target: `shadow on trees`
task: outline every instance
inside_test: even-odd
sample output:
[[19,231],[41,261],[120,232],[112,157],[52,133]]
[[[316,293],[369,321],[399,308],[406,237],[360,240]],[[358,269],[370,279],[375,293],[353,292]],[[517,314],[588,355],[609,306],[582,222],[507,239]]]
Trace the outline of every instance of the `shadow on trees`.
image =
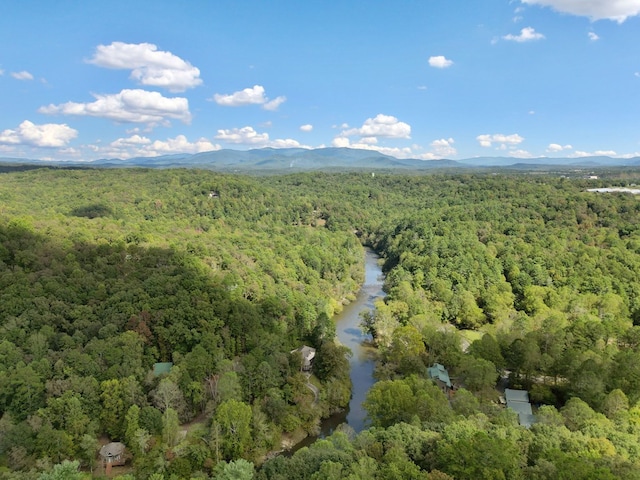
[[109,206],[101,204],[91,204],[89,205],[81,206],[73,209],[70,213],[71,216],[79,217],[83,217],[91,219],[101,217],[105,217],[113,215],[113,210]]

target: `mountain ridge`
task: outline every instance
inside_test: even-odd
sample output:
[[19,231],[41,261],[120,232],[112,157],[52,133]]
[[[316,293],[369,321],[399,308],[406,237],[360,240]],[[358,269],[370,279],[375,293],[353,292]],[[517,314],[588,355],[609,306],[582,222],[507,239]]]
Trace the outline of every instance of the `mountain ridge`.
[[536,169],[547,167],[569,167],[596,168],[607,167],[640,166],[640,157],[624,158],[616,158],[604,156],[593,156],[576,158],[566,157],[543,157],[527,159],[508,157],[475,157],[457,160],[446,159],[432,160],[424,160],[412,158],[402,159],[371,150],[331,147],[313,149],[293,148],[276,149],[268,148],[245,150],[224,149],[193,154],[185,153],[172,154],[149,157],[135,157],[127,159],[109,158],[86,161],[59,161],[0,157],[0,164],[22,164],[55,167],[143,168],[200,168],[224,171],[258,171],[267,172],[329,170],[333,169],[346,170],[376,169],[381,170],[414,170],[487,168]]

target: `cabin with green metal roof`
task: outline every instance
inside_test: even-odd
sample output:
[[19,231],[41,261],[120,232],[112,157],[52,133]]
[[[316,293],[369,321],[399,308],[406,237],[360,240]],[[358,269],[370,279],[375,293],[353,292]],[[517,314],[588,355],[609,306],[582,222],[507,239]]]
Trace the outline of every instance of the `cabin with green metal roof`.
[[442,365],[436,362],[433,366],[428,368],[428,375],[430,379],[434,380],[437,385],[446,393],[452,389],[452,385],[447,369]]
[[168,374],[172,368],[173,364],[172,362],[158,362],[160,363],[155,363],[153,367],[153,373],[155,377],[162,375]]

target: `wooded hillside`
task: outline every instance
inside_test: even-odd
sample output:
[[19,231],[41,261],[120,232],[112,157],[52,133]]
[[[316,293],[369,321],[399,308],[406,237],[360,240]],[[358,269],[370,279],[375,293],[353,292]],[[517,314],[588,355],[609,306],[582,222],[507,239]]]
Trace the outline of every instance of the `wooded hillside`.
[[[422,176],[315,173],[273,177],[246,177],[191,170],[40,170],[0,174],[0,466],[0,479],[53,478],[79,466],[60,462],[77,459],[87,475],[94,466],[99,439],[125,442],[135,478],[363,478],[564,478],[635,478],[640,447],[640,281],[640,204],[634,195],[587,193],[586,187],[628,184],[633,178],[590,181],[541,175],[438,175]],[[379,380],[366,401],[373,428],[354,437],[347,429],[288,458],[279,457],[258,468],[267,452],[278,449],[283,436],[315,432],[320,419],[348,403],[350,386],[344,351],[334,343],[331,317],[355,293],[362,280],[363,243],[374,248],[385,261],[387,299],[362,320],[380,349]],[[497,402],[496,382],[503,373],[512,387],[527,389],[539,410],[539,422],[527,430]],[[426,368],[437,362],[446,366],[461,388],[449,400],[428,379]],[[321,390],[317,402],[293,350],[304,344],[317,348],[319,361],[310,380]],[[168,373],[154,376],[153,367],[157,362],[174,363]],[[179,425],[195,420],[188,430]]]

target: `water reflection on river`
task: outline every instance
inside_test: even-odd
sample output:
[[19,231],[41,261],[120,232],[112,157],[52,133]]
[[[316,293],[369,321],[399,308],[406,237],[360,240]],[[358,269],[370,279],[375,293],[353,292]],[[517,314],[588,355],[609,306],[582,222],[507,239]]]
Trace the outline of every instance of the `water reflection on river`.
[[363,408],[362,404],[370,387],[374,384],[375,351],[367,342],[370,338],[362,333],[359,327],[361,318],[359,313],[373,309],[375,300],[385,297],[382,288],[384,279],[381,268],[378,264],[379,257],[372,251],[367,249],[365,260],[365,281],[355,300],[344,308],[342,312],[334,318],[336,325],[336,333],[338,341],[352,350],[353,354],[350,360],[350,374],[353,386],[352,397],[349,406],[345,411],[332,416],[322,422],[320,435],[306,438],[291,449],[291,453],[305,446],[312,444],[317,439],[330,435],[339,424],[346,423],[358,433],[366,427],[366,412]]

